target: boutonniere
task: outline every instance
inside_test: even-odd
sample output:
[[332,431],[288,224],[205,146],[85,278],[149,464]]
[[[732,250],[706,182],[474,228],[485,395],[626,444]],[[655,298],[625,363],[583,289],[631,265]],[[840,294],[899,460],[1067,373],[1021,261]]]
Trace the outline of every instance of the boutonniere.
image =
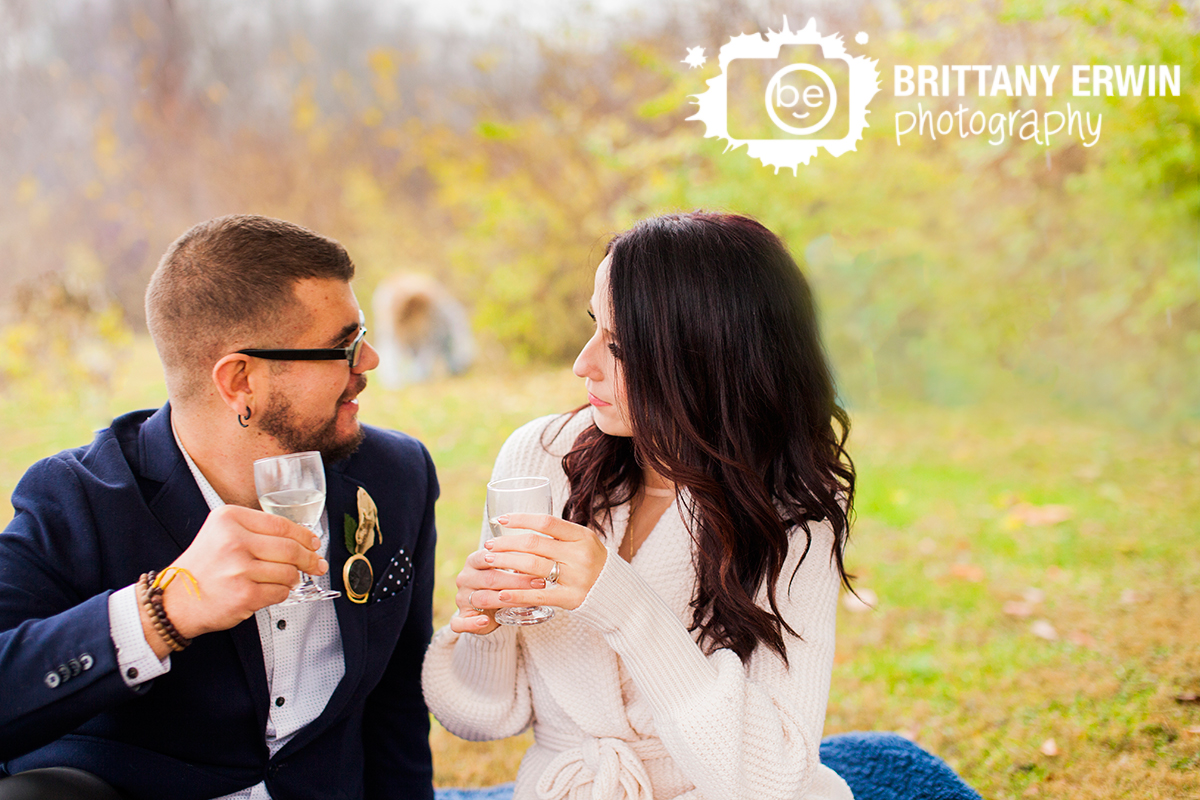
[[373,570],[370,563],[365,556],[367,550],[382,539],[378,518],[378,510],[373,500],[364,488],[359,487],[357,494],[358,517],[357,521],[348,513],[344,515],[344,529],[345,545],[350,555],[343,569],[343,582],[346,589],[348,600],[361,605],[367,601],[374,581]]

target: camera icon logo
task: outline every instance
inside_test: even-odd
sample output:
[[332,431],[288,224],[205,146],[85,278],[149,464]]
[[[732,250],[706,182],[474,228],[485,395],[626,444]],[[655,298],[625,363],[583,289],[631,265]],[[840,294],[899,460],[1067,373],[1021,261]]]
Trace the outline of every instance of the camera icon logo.
[[[706,123],[706,137],[726,138],[729,150],[746,145],[748,154],[775,168],[790,167],[796,175],[800,163],[807,164],[821,147],[835,156],[856,148],[866,124],[867,105],[879,90],[877,60],[847,55],[839,35],[821,36],[813,19],[802,31],[789,31],[785,17],[782,31],[736,36],[720,49],[721,75],[708,81],[709,91],[695,97],[699,109],[690,119]],[[860,34],[856,41],[865,42],[866,34]]]
[[[796,135],[805,135],[823,129],[835,112],[837,105],[837,91],[828,73],[813,65],[800,63],[788,65],[774,74],[768,84],[765,99],[765,107],[773,123],[783,131]],[[802,96],[800,91],[794,86],[783,82],[781,79],[796,71],[811,72],[822,81],[827,89],[826,111],[819,121],[807,126],[795,127],[781,120],[776,105],[790,109],[799,105]],[[805,107],[820,106],[822,97],[819,86],[811,85],[806,87],[803,97]],[[805,119],[811,116],[812,112],[806,111],[799,113],[792,111],[791,116],[797,119]],[[785,90],[791,93],[789,99],[785,99]],[[809,102],[816,99],[817,103]]]

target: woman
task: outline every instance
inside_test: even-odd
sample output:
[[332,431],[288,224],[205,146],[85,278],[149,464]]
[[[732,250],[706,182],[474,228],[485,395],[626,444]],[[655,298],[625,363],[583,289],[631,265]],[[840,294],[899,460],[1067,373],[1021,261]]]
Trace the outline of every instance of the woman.
[[[614,239],[597,270],[590,310],[597,327],[573,367],[587,385],[589,407],[568,416],[538,419],[515,432],[501,449],[492,478],[540,474],[550,478],[556,516],[511,514],[499,524],[549,535],[501,537],[469,556],[458,578],[458,614],[431,642],[422,676],[429,708],[448,730],[474,741],[515,735],[532,724],[536,740],[522,761],[515,787],[516,798],[851,798],[851,790],[818,755],[834,652],[834,626],[839,584],[850,585],[842,563],[856,478],[844,446],[848,428],[820,342],[811,293],[782,242],[759,223],[741,216],[695,213],[647,219]],[[540,604],[567,609],[546,623],[517,629],[496,624],[497,609]]]

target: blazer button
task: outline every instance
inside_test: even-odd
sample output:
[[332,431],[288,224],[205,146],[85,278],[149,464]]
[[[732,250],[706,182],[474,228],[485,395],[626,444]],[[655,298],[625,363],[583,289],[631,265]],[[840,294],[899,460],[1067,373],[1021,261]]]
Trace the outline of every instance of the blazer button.
[[61,681],[60,677],[57,672],[53,671],[46,673],[44,681],[49,688],[54,689],[60,685]]
[[79,662],[82,670],[87,671],[93,666],[94,662],[93,658],[90,654],[84,653],[79,658]]
[[68,663],[68,667],[70,668],[72,677],[78,676],[82,670],[82,666],[79,660],[73,657]]
[[62,664],[58,667],[57,672],[63,682],[68,681],[71,677],[71,669],[64,664]]

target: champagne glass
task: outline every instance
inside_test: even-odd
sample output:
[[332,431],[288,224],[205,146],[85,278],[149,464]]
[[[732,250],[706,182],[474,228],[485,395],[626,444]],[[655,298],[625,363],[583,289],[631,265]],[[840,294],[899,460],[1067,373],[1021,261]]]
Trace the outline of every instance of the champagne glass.
[[[315,450],[259,459],[253,465],[256,490],[262,510],[291,520],[320,535],[317,531],[325,504],[326,490],[324,467],[321,454]],[[308,574],[301,572],[299,582],[279,605],[291,605],[299,603],[331,599],[340,596],[341,592],[319,588]]]
[[[523,533],[538,533],[524,529],[502,527],[496,518],[512,513],[552,514],[552,503],[549,479],[544,477],[517,477],[488,482],[487,487],[486,511],[492,538]],[[545,606],[502,608],[495,613],[497,623],[508,625],[529,625],[541,623],[553,617],[555,609]]]

